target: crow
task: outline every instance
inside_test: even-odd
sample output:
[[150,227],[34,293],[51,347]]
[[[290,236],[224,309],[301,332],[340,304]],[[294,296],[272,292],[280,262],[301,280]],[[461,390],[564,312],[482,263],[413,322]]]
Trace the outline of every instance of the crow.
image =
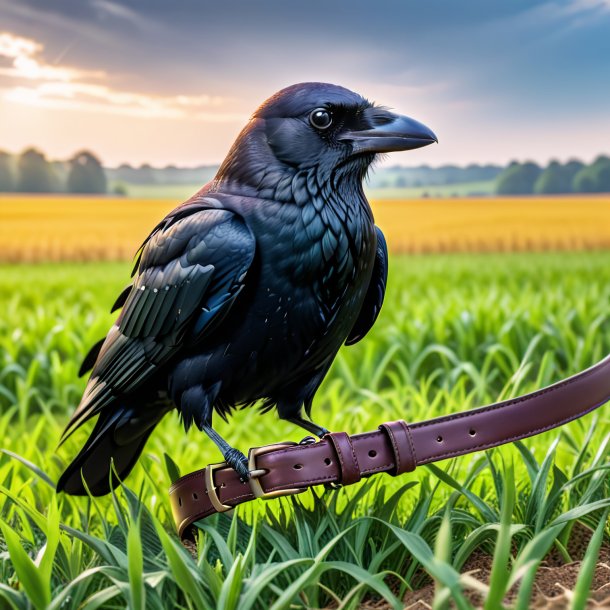
[[303,83],[284,88],[262,104],[241,132],[212,181],[170,213],[151,231],[137,252],[132,282],[119,296],[112,310],[122,309],[106,338],[94,345],[81,366],[81,375],[92,369],[83,397],[63,433],[62,441],[91,417],[99,416],[85,445],[59,478],[57,489],[74,495],[104,495],[131,471],[154,427],[168,411],[177,408],[187,430],[193,423],[210,437],[243,480],[249,479],[247,460],[241,452],[231,447],[213,428],[214,411],[225,419],[233,409],[258,403],[264,412],[275,407],[279,416],[321,437],[328,431],[310,419],[313,398],[341,346],[359,342],[374,324],[383,302],[388,266],[386,243],[382,233],[376,226],[361,183],[379,153],[419,148],[438,140],[432,131],[423,124],[380,107],[344,87],[323,83]]

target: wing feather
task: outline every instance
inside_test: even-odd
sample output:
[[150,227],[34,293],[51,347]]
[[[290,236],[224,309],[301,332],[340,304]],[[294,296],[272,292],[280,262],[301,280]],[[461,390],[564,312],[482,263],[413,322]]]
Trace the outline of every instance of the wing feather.
[[374,324],[380,312],[384,299],[387,280],[388,266],[388,258],[386,242],[382,231],[376,226],[377,238],[377,242],[376,257],[372,275],[366,295],[358,317],[348,337],[345,342],[346,345],[352,345],[358,342],[367,334]]
[[92,369],[97,359],[102,346],[106,338],[102,338],[93,345],[83,360],[77,376],[82,377],[85,373]]
[[255,253],[255,240],[244,221],[237,215],[214,206],[207,208],[203,202],[197,206],[190,205],[187,213],[183,210],[158,225],[141,247],[136,277],[128,293],[120,296],[117,302],[123,301],[121,313],[100,348],[84,396],[64,432],[64,440],[77,427],[96,414],[118,396],[141,389],[159,367],[178,355],[183,346],[203,340],[211,328],[215,328],[226,315],[243,288]]
[[132,288],[132,284],[128,284],[123,290],[117,298],[110,311],[112,313],[117,310],[121,308],[125,303],[130,293]]

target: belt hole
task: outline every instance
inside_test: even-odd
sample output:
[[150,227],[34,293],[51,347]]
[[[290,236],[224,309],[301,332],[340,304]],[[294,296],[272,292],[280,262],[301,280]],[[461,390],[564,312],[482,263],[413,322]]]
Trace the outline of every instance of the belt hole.
[[182,506],[182,500],[180,496],[178,499],[179,506]]
[[303,465],[301,464],[295,464],[292,469],[299,470],[303,468]]
[[197,501],[198,499],[198,495],[195,493],[192,494],[193,500]]
[[219,486],[222,488],[226,487],[226,483],[223,483]]
[[471,436],[475,436],[476,434],[476,430],[472,429],[469,430],[469,435]]
[[368,453],[369,457],[374,458],[377,456],[377,452],[374,450],[370,450]]
[[328,457],[324,459],[324,463],[328,466],[331,465],[332,462],[330,458],[329,459]]
[[443,441],[443,437],[439,435],[440,436],[437,436],[436,440],[438,443],[442,443]]

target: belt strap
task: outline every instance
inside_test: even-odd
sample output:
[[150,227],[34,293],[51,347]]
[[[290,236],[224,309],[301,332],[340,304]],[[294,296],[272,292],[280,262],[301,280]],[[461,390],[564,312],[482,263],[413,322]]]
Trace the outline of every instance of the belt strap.
[[319,441],[306,444],[282,443],[250,449],[249,456],[251,479],[243,483],[234,470],[223,463],[210,465],[180,478],[170,487],[170,500],[179,535],[184,539],[192,537],[191,526],[194,522],[256,498],[271,498],[300,493],[313,486],[324,484],[348,485],[382,471],[395,476],[414,470],[416,466],[493,447],[538,434],[576,419],[597,408],[610,399],[610,355],[592,367],[564,380],[529,394],[475,409],[411,424],[401,420],[381,424],[378,430],[350,436],[344,432],[329,433]]

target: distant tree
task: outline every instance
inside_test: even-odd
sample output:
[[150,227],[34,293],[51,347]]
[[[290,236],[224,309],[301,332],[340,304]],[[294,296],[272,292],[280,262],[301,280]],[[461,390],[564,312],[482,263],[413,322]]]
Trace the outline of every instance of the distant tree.
[[46,159],[44,154],[33,148],[29,148],[20,155],[17,165],[18,169],[18,173],[17,190],[21,192],[54,192],[58,190],[58,182],[50,164]]
[[607,165],[610,161],[610,157],[609,157],[605,155],[599,155],[595,160],[592,165],[594,166],[603,165]]
[[584,167],[575,175],[572,184],[573,192],[582,193],[591,193],[596,192],[596,181],[591,170],[591,167]]
[[145,163],[140,166],[136,171],[136,179],[133,181],[139,184],[152,184],[156,183],[155,169],[149,164]]
[[62,161],[55,160],[49,162],[54,179],[57,184],[56,190],[66,192],[67,188],[67,181],[70,168],[70,163],[68,160]]
[[572,188],[573,186],[573,182],[574,178],[578,172],[582,170],[586,166],[580,160],[572,159],[567,162],[564,166],[564,170],[569,177]]
[[14,191],[16,186],[11,155],[3,151],[0,151],[0,192],[10,192]]
[[128,195],[128,191],[127,187],[124,183],[120,182],[114,184],[111,190],[112,194],[120,196],[126,196]]
[[529,194],[533,193],[534,185],[541,173],[541,168],[533,162],[528,162],[521,164],[513,162],[500,174],[497,180],[496,188],[497,194]]
[[539,194],[558,194],[571,192],[572,188],[572,177],[569,171],[557,161],[551,161],[538,177],[534,185],[534,193]]
[[573,180],[573,187],[575,192],[590,193],[595,193],[610,192],[610,158],[604,156],[600,156],[590,165],[582,168],[575,176]]
[[595,182],[596,192],[610,192],[610,159],[606,156],[599,156],[594,162],[591,167],[591,171]]
[[73,193],[86,193],[97,194],[106,192],[107,184],[105,173],[103,168],[98,158],[89,151],[80,151],[74,155],[70,161],[70,168],[67,180],[67,191]]
[[113,178],[123,181],[129,182],[133,180],[136,170],[130,164],[123,163],[114,170],[114,174]]

